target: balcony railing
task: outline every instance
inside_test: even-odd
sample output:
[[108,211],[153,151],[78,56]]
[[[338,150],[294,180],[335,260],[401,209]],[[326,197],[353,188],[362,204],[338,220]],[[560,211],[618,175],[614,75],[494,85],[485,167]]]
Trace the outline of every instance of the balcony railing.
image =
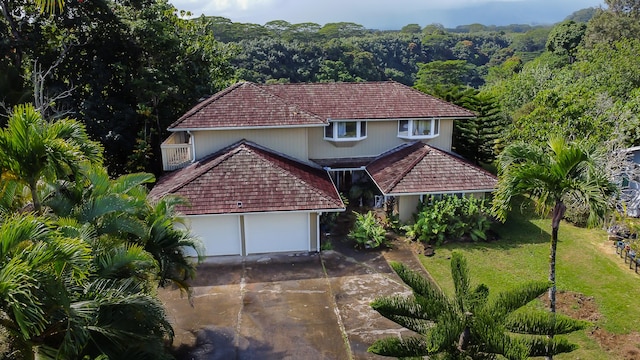
[[191,145],[189,144],[162,144],[161,147],[163,163],[163,170],[168,171],[179,169],[186,166],[191,163],[193,159]]
[[163,169],[166,171],[176,170],[186,166],[194,160],[194,155],[192,149],[192,145],[190,141],[190,136],[185,132],[174,132],[161,144],[161,148],[163,163]]

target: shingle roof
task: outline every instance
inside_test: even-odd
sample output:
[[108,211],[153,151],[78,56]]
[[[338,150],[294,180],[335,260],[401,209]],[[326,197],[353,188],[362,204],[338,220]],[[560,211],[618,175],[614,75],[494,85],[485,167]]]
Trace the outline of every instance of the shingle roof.
[[305,125],[323,125],[328,122],[321,117],[306,111],[295,104],[281,99],[257,85],[249,82],[241,82],[219,92],[198,104],[169,126],[170,129],[192,129],[238,127],[298,126]]
[[157,199],[168,194],[180,195],[191,203],[191,207],[184,207],[177,209],[186,215],[307,210],[344,210],[344,205],[327,172],[320,168],[310,166],[247,141],[243,140],[183,169],[174,172],[162,177],[149,194],[151,199]]
[[491,191],[497,186],[497,179],[494,175],[454,155],[420,142],[402,145],[382,155],[368,165],[366,169],[383,193],[387,195],[397,195],[404,194],[452,192]]
[[460,118],[467,118],[476,116],[470,111],[393,81],[384,82],[336,83],[301,83],[262,85],[246,82],[236,84],[216,94],[196,106],[171,125],[169,129],[189,129],[239,127],[299,126],[325,125],[329,119],[384,119],[441,117]]

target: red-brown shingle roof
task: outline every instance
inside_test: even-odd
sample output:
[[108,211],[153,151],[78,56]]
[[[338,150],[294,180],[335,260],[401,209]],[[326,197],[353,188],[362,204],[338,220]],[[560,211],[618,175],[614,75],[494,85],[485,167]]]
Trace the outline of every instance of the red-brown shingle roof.
[[497,179],[494,175],[456,156],[420,142],[402,145],[382,155],[367,166],[366,169],[383,193],[387,195],[457,192],[490,191],[496,187]]
[[201,102],[168,127],[172,129],[194,129],[240,127],[253,127],[319,125],[323,125],[327,123],[323,118],[308,112],[293,103],[286,102],[255,84],[247,82],[242,82],[234,85]]
[[168,194],[180,195],[191,203],[191,207],[184,207],[177,209],[186,215],[307,210],[342,210],[344,206],[337,191],[326,171],[289,158],[243,140],[183,169],[174,172],[162,177],[149,194],[150,198],[156,199]]
[[190,129],[240,127],[301,126],[325,125],[329,119],[385,119],[438,117],[443,118],[468,118],[476,116],[470,111],[393,81],[380,82],[340,83],[302,83],[261,85],[245,82],[231,86],[199,104],[171,125],[169,129]]

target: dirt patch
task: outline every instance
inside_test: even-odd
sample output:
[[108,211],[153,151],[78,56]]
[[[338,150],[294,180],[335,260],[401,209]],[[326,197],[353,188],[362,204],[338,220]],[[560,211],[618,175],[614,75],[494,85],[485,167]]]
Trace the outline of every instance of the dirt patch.
[[[611,353],[616,359],[627,360],[635,360],[640,359],[640,333],[636,332],[622,335],[610,333],[596,326],[589,331],[589,336],[596,340],[600,347],[606,351]],[[556,293],[556,307],[558,312],[569,316],[573,318],[584,320],[595,323],[602,317],[598,311],[597,306],[593,297],[589,297],[579,293],[565,291],[561,291]],[[547,307],[549,302],[546,294],[540,297]]]

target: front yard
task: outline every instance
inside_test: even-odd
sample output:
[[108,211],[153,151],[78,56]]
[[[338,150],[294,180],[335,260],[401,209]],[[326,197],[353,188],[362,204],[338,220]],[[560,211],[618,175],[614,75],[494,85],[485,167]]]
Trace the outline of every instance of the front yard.
[[[615,252],[614,243],[608,240],[606,231],[578,228],[564,222],[560,226],[557,261],[558,311],[590,321],[595,325],[588,329],[571,335],[569,339],[581,346],[574,352],[554,357],[558,359],[640,359],[640,274],[636,274]],[[420,257],[423,265],[440,286],[449,294],[453,294],[453,285],[450,274],[449,258],[453,250],[461,251],[469,263],[472,281],[487,284],[492,292],[496,293],[528,280],[547,279],[550,235],[550,220],[528,219],[514,211],[505,224],[497,227],[501,240],[485,243],[448,243],[436,248],[435,257]],[[546,296],[533,306],[542,306]]]

